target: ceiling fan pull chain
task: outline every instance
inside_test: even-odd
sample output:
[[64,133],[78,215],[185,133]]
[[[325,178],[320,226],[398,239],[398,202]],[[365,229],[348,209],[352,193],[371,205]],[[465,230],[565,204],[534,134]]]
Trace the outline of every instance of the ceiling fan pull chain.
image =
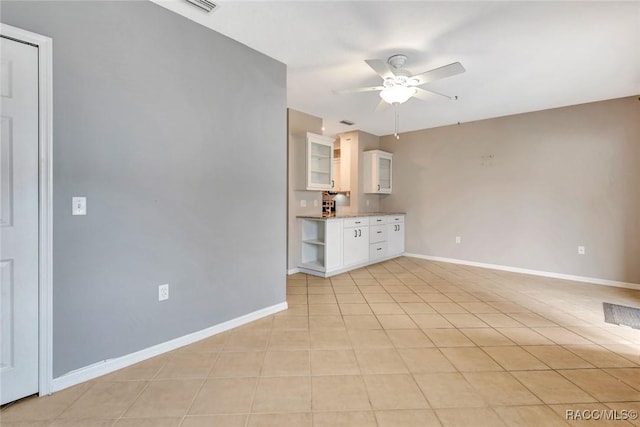
[[396,138],[396,140],[399,140],[399,134],[398,136],[399,130],[399,103],[394,103],[395,111],[395,132],[394,134]]

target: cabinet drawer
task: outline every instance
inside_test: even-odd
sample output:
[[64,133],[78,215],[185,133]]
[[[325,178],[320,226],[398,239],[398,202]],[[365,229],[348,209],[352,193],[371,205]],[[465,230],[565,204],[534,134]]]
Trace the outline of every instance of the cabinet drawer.
[[381,259],[386,257],[387,250],[387,246],[386,242],[377,242],[379,243],[374,243],[370,244],[370,253],[369,255],[370,261]]
[[369,218],[367,217],[356,217],[354,218],[346,218],[343,220],[344,228],[348,228],[365,226],[369,225]]
[[386,224],[387,222],[387,216],[372,216],[370,217],[369,218],[369,224],[373,226],[373,225],[382,224]]
[[375,243],[385,241],[387,240],[387,226],[385,225],[371,225],[370,228],[370,243]]
[[391,215],[386,217],[387,219],[387,223],[395,223],[404,222],[404,215]]

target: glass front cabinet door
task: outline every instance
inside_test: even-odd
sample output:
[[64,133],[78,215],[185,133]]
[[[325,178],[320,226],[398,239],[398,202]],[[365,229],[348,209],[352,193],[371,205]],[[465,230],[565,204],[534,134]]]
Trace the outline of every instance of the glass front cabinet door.
[[371,150],[364,153],[364,193],[390,194],[392,191],[392,160],[393,154],[379,150]]
[[300,164],[296,165],[302,173],[304,169],[304,177],[301,176],[300,188],[308,190],[330,191],[334,188],[333,165],[333,152],[334,140],[331,138],[311,133],[305,133],[298,136],[299,148],[303,143],[306,149],[299,151],[305,154],[304,165]]

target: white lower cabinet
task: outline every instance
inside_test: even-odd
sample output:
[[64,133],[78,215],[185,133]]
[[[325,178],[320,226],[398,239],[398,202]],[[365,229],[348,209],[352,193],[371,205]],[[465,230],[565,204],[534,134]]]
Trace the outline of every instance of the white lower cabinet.
[[404,251],[404,215],[384,215],[380,216],[339,218],[300,218],[301,252],[300,271],[311,274],[327,277],[401,255]]
[[387,258],[387,242],[378,242],[369,245],[369,260],[373,262],[381,260]]
[[387,217],[385,216],[370,217],[370,224],[369,257],[370,261],[375,262],[386,258],[387,254]]
[[390,216],[388,220],[387,229],[387,252],[388,256],[398,256],[404,253],[404,243],[405,239],[404,222],[404,215],[399,215],[395,216]]
[[336,219],[329,220],[321,219],[304,219],[300,221],[301,245],[301,250],[300,267],[306,269],[322,273],[341,268],[342,263],[342,220]]
[[369,261],[369,226],[368,218],[364,217],[344,219],[343,240],[343,266],[346,267],[366,263]]
[[387,240],[387,228],[385,224],[378,225],[370,225],[370,243],[382,242]]

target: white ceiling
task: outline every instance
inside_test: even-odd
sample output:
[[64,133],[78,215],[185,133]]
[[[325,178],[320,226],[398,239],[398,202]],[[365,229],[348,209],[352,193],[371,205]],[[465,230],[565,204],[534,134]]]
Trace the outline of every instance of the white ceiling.
[[[428,102],[412,99],[400,106],[400,131],[407,131],[640,94],[640,1],[615,2],[539,1],[528,2],[512,1],[440,1],[216,1],[218,8],[210,14],[203,13],[184,0],[151,0],[286,64],[288,107],[324,118],[325,134],[331,135],[356,128],[377,135],[394,133],[394,114],[391,108],[378,112],[374,111],[380,99],[377,92],[336,95],[333,90],[380,84],[382,80],[365,64],[364,59],[385,59],[392,54],[403,53],[409,57],[406,68],[415,74],[457,61],[465,65],[465,73],[429,84],[424,87],[459,97],[458,102],[434,95]],[[350,127],[337,123],[344,118],[356,124]]]

